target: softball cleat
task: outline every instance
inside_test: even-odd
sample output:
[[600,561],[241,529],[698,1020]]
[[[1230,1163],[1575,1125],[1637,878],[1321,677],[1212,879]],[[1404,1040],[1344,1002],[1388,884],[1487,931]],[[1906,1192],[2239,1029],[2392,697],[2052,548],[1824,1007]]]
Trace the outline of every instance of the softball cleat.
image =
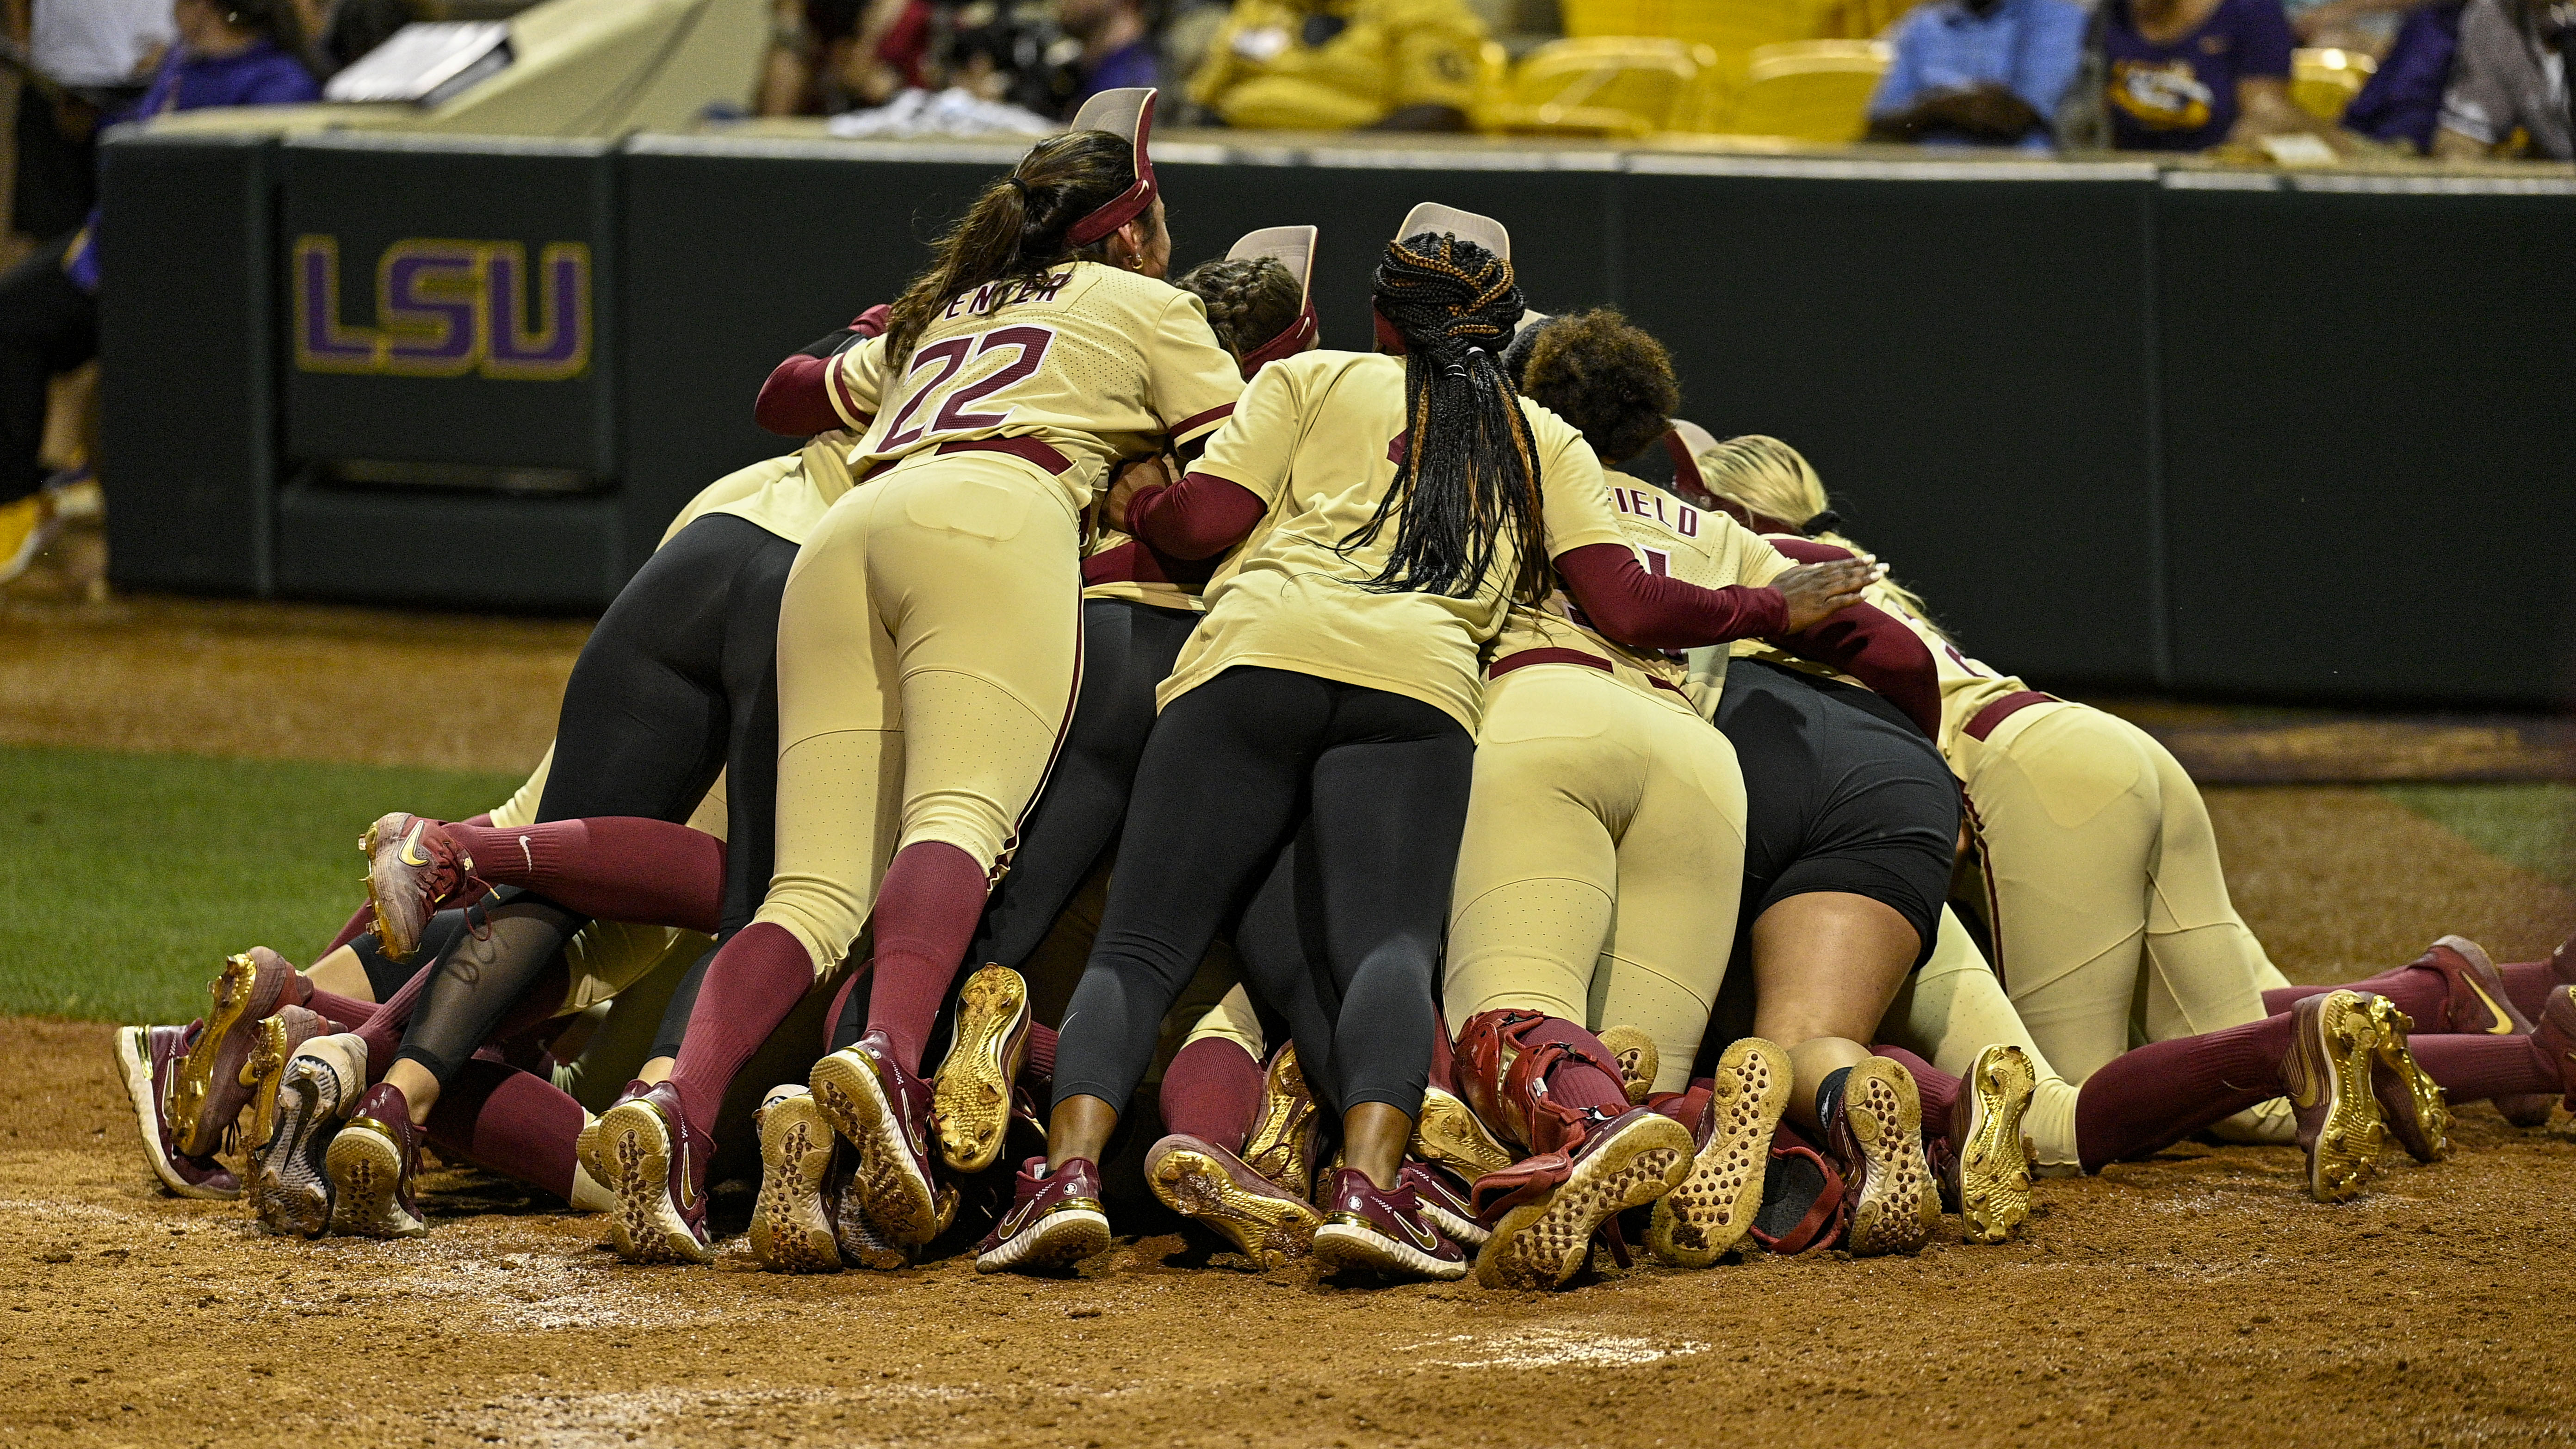
[[1446,1170],[1408,1158],[1401,1170],[1401,1182],[1415,1193],[1425,1215],[1446,1236],[1464,1248],[1478,1247],[1490,1240],[1492,1232],[1476,1219],[1470,1197]]
[[414,1237],[426,1233],[427,1225],[418,1208],[415,1188],[421,1130],[411,1122],[406,1096],[389,1083],[377,1083],[358,1099],[347,1122],[331,1140],[323,1160],[332,1195],[330,1226],[335,1233],[378,1238]]
[[2452,1121],[2445,1092],[2416,1061],[2407,1042],[2414,1025],[2410,1017],[2389,1000],[2374,994],[2365,996],[2365,1008],[2373,1038],[2370,1083],[2386,1130],[2410,1156],[2422,1163],[2432,1163],[2450,1155],[2449,1129]]
[[129,1026],[118,1029],[115,1045],[120,1074],[137,1117],[143,1151],[156,1179],[170,1192],[181,1197],[224,1200],[240,1196],[238,1176],[213,1156],[191,1157],[181,1152],[165,1109],[169,1094],[166,1089],[184,1061],[188,1028],[176,1026]]
[[1218,1232],[1264,1269],[1277,1268],[1311,1254],[1313,1235],[1322,1220],[1309,1203],[1249,1167],[1237,1155],[1194,1137],[1175,1134],[1162,1139],[1147,1153],[1145,1179],[1156,1197],[1175,1212]]
[[257,1043],[260,1025],[278,1009],[296,972],[293,966],[269,948],[258,947],[228,958],[209,988],[212,1004],[183,1061],[170,1080],[167,1114],[175,1127],[179,1149],[191,1155],[209,1157],[220,1151],[251,1095],[243,1070]]
[[267,1141],[251,1157],[251,1189],[256,1216],[269,1231],[287,1236],[312,1237],[327,1231],[333,1216],[332,1185],[327,1170],[327,1151],[347,1111],[365,1089],[368,1060],[366,1043],[353,1032],[313,1037],[286,1060],[276,1089],[275,1126]]
[[931,1165],[934,1089],[902,1067],[882,1030],[871,1030],[854,1045],[821,1058],[810,1075],[811,1093],[835,1129],[858,1149],[859,1166],[853,1183],[863,1199],[867,1219],[895,1243],[913,1247],[930,1242],[943,1227],[941,1201]]
[[1627,1101],[1632,1105],[1644,1105],[1652,1094],[1660,1066],[1660,1055],[1654,1040],[1642,1029],[1630,1026],[1613,1026],[1602,1031],[1597,1038],[1613,1055]]
[[378,818],[360,839],[359,848],[368,858],[367,884],[374,917],[373,927],[387,956],[398,962],[407,961],[417,949],[421,932],[436,909],[473,879],[474,860],[446,834],[444,823],[398,811]]
[[1013,1204],[977,1248],[976,1272],[986,1273],[1059,1267],[1095,1256],[1110,1247],[1111,1231],[1102,1205],[1098,1167],[1088,1159],[1072,1158],[1050,1172],[1043,1156],[1027,1159],[1015,1178]]
[[706,1202],[704,1178],[712,1147],[689,1126],[676,1089],[668,1082],[650,1085],[631,1082],[627,1095],[602,1115],[588,1137],[589,1157],[582,1166],[617,1195],[610,1221],[610,1244],[622,1259],[640,1263],[706,1263],[713,1257],[705,1225]]
[[933,1110],[942,1160],[952,1169],[969,1174],[988,1169],[1000,1154],[1011,1118],[1013,1085],[1025,1060],[1030,1021],[1026,984],[1017,971],[990,963],[970,976],[961,989],[956,1013],[955,1044],[934,1077]]
[[1286,1192],[1310,1202],[1316,1171],[1314,1152],[1318,1121],[1316,1105],[1304,1078],[1293,1042],[1282,1045],[1266,1066],[1260,1101],[1240,1159],[1243,1165]]
[[1922,1143],[1920,1097],[1910,1071],[1893,1059],[1872,1057],[1848,1069],[1839,1099],[1827,1115],[1828,1150],[1840,1160],[1851,1208],[1844,1246],[1856,1256],[1917,1252],[1930,1241],[1942,1218],[1938,1188]]
[[1340,1167],[1327,1172],[1323,1195],[1328,1215],[1315,1231],[1313,1251],[1318,1268],[1327,1274],[1361,1269],[1387,1278],[1453,1281],[1465,1276],[1469,1267],[1463,1250],[1435,1227],[1413,1185],[1401,1180],[1395,1190],[1380,1189],[1359,1169]]
[[250,1093],[250,1125],[244,1140],[253,1154],[265,1146],[276,1133],[280,1093],[287,1063],[309,1042],[328,1033],[331,1023],[318,1013],[297,1006],[285,1006],[259,1024],[250,1053],[236,1075],[236,1083]]
[[1463,1099],[1438,1087],[1427,1087],[1410,1145],[1412,1156],[1447,1168],[1472,1185],[1484,1176],[1512,1165],[1517,1156],[1503,1145]]
[[2307,1154],[2308,1188],[2316,1202],[2341,1202],[2358,1195],[2374,1172],[2387,1135],[2371,1080],[2379,1034],[2362,993],[2338,990],[2300,999],[2293,1008],[2293,1044],[2282,1066],[2282,1080],[2298,1122],[2298,1141]]
[[2026,1224],[2032,1211],[2032,1178],[2021,1123],[2034,1094],[2038,1077],[2027,1053],[2019,1045],[2001,1044],[1986,1046],[1975,1059],[1952,1107],[1949,1126],[1951,1183],[1962,1219],[1962,1241],[1975,1245],[2009,1242]]
[[1492,1223],[1492,1235],[1475,1262],[1478,1281],[1490,1288],[1552,1289],[1571,1279],[1587,1262],[1594,1236],[1621,1211],[1659,1201],[1683,1181],[1693,1164],[1695,1143],[1691,1131],[1670,1118],[1646,1108],[1632,1108],[1612,1120],[1588,1124],[1572,1149],[1539,1154],[1480,1180],[1475,1190],[1479,1221]]
[[1661,1261],[1685,1267],[1708,1267],[1743,1238],[1761,1207],[1772,1139],[1789,1098],[1794,1073],[1785,1050],[1768,1041],[1748,1037],[1731,1044],[1716,1066],[1711,1095],[1694,1134],[1698,1147],[1679,1186],[1655,1202],[1645,1238],[1648,1249]]
[[792,1273],[835,1273],[843,1267],[830,1196],[839,1141],[806,1087],[791,1086],[772,1088],[755,1117],[761,1151],[762,1179],[749,1230],[750,1246],[755,1260],[768,1271]]

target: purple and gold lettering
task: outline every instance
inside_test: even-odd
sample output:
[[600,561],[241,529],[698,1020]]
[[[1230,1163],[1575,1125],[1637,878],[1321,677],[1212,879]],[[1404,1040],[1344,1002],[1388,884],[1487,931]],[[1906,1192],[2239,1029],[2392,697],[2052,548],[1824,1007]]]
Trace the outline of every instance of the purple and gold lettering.
[[538,325],[532,330],[525,325],[529,313],[524,248],[517,242],[488,243],[485,267],[487,322],[486,376],[548,381],[576,376],[586,369],[590,344],[588,247],[575,243],[553,243],[541,250],[537,270]]
[[337,238],[325,234],[297,237],[290,255],[296,367],[307,372],[452,377],[474,373],[500,380],[547,381],[579,377],[588,371],[593,334],[591,255],[585,244],[560,242],[544,245],[531,275],[524,242],[409,238],[392,243],[377,260],[375,326],[351,327],[341,321]]
[[326,235],[308,235],[297,238],[293,251],[293,294],[296,361],[300,370],[320,372],[365,373],[377,370],[381,339],[373,330],[344,327],[340,320],[339,264],[336,239]]

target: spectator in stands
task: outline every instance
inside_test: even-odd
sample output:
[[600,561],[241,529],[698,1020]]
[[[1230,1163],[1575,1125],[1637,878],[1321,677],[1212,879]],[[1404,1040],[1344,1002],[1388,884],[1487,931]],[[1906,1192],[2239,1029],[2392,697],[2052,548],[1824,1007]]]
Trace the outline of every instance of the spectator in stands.
[[95,202],[95,135],[101,114],[131,101],[148,75],[152,61],[171,38],[170,0],[32,0],[8,0],[11,33],[26,41],[30,73],[23,73],[15,117],[16,161],[12,181],[12,228],[39,239],[76,228]]
[[2470,0],[2461,13],[2458,50],[2432,148],[2437,157],[2464,159],[2515,151],[2517,132],[2522,136],[2521,151],[2555,160],[2571,160],[2570,35],[2576,32],[2576,5],[2535,0]]
[[[56,238],[0,279],[0,583],[18,576],[43,546],[52,523],[40,457],[49,379],[86,363],[97,354],[97,293],[100,283],[95,211],[74,234]],[[320,85],[304,61],[305,41],[295,0],[176,0],[171,13],[177,34],[140,101],[110,122],[205,107],[296,103],[317,99]]]
[[1292,129],[1464,130],[1475,99],[1479,51],[1487,36],[1483,23],[1462,0],[1238,0],[1190,85],[1190,99],[1235,127]]
[[2431,0],[2408,11],[2374,73],[2345,111],[2340,124],[2349,131],[2377,142],[2405,145],[2419,155],[2430,151],[2456,54],[2464,0]]
[[411,0],[298,0],[305,31],[314,37],[310,60],[325,77],[344,69],[384,42],[404,26],[419,18]]
[[1057,22],[1067,36],[1081,43],[1081,53],[1074,63],[1079,81],[1063,112],[1068,119],[1091,96],[1105,90],[1161,84],[1153,37],[1140,0],[1057,0]]
[[2050,148],[2054,117],[2075,83],[2082,64],[2086,12],[2068,0],[1936,0],[1907,12],[1894,37],[1894,57],[1869,106],[1869,138],[1882,141]]
[[2264,137],[2306,132],[2333,146],[2332,128],[2294,105],[2288,94],[2293,39],[2279,0],[2103,0],[2098,19],[2108,68],[2106,101],[2116,148],[2196,153],[2227,142],[2250,144]]

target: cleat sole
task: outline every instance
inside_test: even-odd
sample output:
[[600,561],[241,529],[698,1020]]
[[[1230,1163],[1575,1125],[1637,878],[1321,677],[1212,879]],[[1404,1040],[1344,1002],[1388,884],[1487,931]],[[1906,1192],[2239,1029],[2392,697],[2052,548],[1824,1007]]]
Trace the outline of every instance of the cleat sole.
[[384,1238],[416,1237],[428,1231],[426,1223],[401,1203],[401,1152],[391,1137],[362,1118],[334,1134],[324,1155],[324,1170],[331,1186],[332,1203],[328,1220],[331,1231],[345,1235]]
[[1017,972],[995,964],[976,971],[961,988],[956,1017],[956,1043],[934,1079],[934,1114],[943,1162],[961,1172],[972,1173],[988,1169],[1001,1152],[1011,1117],[1011,1087],[1024,1055],[1028,1014],[1026,985]]
[[1265,1269],[1277,1268],[1312,1254],[1314,1234],[1323,1219],[1306,1203],[1289,1196],[1264,1194],[1244,1187],[1213,1155],[1193,1148],[1177,1148],[1162,1153],[1149,1164],[1146,1181],[1156,1197],[1175,1212],[1216,1230]]
[[868,1219],[888,1239],[903,1246],[931,1242],[945,1225],[935,1186],[923,1176],[906,1144],[901,1124],[870,1060],[853,1048],[826,1055],[812,1070],[809,1090],[836,1131],[859,1150],[859,1165],[853,1180]]
[[1492,1237],[1475,1260],[1477,1281],[1490,1288],[1552,1289],[1572,1278],[1589,1258],[1593,1236],[1614,1214],[1662,1199],[1687,1176],[1693,1160],[1693,1133],[1668,1117],[1647,1114],[1583,1157],[1566,1181],[1544,1199],[1511,1209],[1493,1228]]
[[2326,1116],[2309,1156],[2309,1186],[2312,1198],[2321,1203],[2345,1202],[2359,1195],[2375,1173],[2387,1134],[2371,1084],[2371,1071],[2380,1033],[2361,998],[2353,992],[2330,992],[2319,1014],[2321,1034],[2324,1038],[2328,1101]]
[[1982,1050],[1972,1066],[1964,1089],[1973,1094],[1974,1110],[1967,1141],[1956,1145],[1960,1155],[1960,1189],[1963,1242],[1995,1245],[2009,1241],[2026,1226],[2032,1210],[2032,1183],[2020,1124],[2036,1087],[2037,1075],[2026,1053],[2016,1045],[1992,1045]]
[[311,1238],[327,1232],[333,1215],[332,1189],[327,1170],[327,1150],[334,1139],[341,1093],[339,1077],[327,1063],[308,1057],[296,1057],[283,1070],[277,1097],[277,1126],[269,1142],[253,1157],[252,1195],[255,1213],[262,1225],[276,1235]]
[[1874,1057],[1851,1068],[1845,1084],[1844,1109],[1864,1160],[1857,1197],[1844,1246],[1855,1256],[1916,1253],[1929,1242],[1941,1216],[1937,1188],[1921,1144],[1921,1108],[1909,1071],[1893,1060]]
[[1446,1166],[1471,1185],[1484,1176],[1512,1165],[1517,1159],[1493,1135],[1462,1099],[1435,1086],[1427,1088],[1410,1146],[1417,1157]]
[[1716,1095],[1710,1108],[1715,1124],[1708,1143],[1697,1151],[1681,1183],[1655,1203],[1645,1240],[1649,1251],[1662,1261],[1684,1267],[1708,1267],[1743,1239],[1762,1203],[1772,1139],[1789,1099],[1794,1074],[1786,1051],[1760,1038],[1745,1038],[1730,1046],[1715,1071]]
[[841,1271],[842,1261],[825,1192],[836,1146],[830,1126],[807,1097],[774,1101],[766,1107],[760,1127],[763,1174],[748,1234],[754,1258],[765,1270],[788,1273],[827,1273]]
[[590,1144],[600,1166],[589,1169],[618,1199],[610,1215],[611,1246],[625,1261],[639,1263],[705,1263],[713,1260],[711,1248],[699,1240],[669,1203],[668,1185],[672,1154],[669,1126],[658,1111],[641,1101],[627,1101],[600,1117]]
[[1111,1233],[1106,1215],[1095,1208],[1065,1207],[1051,1213],[1009,1240],[978,1256],[975,1266],[979,1274],[1068,1264],[1095,1256],[1110,1247]]

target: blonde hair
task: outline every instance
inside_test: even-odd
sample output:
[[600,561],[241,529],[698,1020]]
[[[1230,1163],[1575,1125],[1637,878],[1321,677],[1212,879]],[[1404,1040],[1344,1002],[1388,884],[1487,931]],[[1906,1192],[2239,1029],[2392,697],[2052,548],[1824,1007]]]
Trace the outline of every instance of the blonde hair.
[[[1831,511],[1831,501],[1819,474],[1797,450],[1777,439],[1762,435],[1745,435],[1723,441],[1698,454],[1694,460],[1706,490],[1720,499],[1732,501],[1756,516],[1752,523],[1758,530],[1806,533],[1806,524]],[[1934,621],[1922,598],[1890,577],[1878,586],[1945,640],[1951,637]],[[1866,551],[1854,541],[1830,529],[1806,535],[1859,553]]]

